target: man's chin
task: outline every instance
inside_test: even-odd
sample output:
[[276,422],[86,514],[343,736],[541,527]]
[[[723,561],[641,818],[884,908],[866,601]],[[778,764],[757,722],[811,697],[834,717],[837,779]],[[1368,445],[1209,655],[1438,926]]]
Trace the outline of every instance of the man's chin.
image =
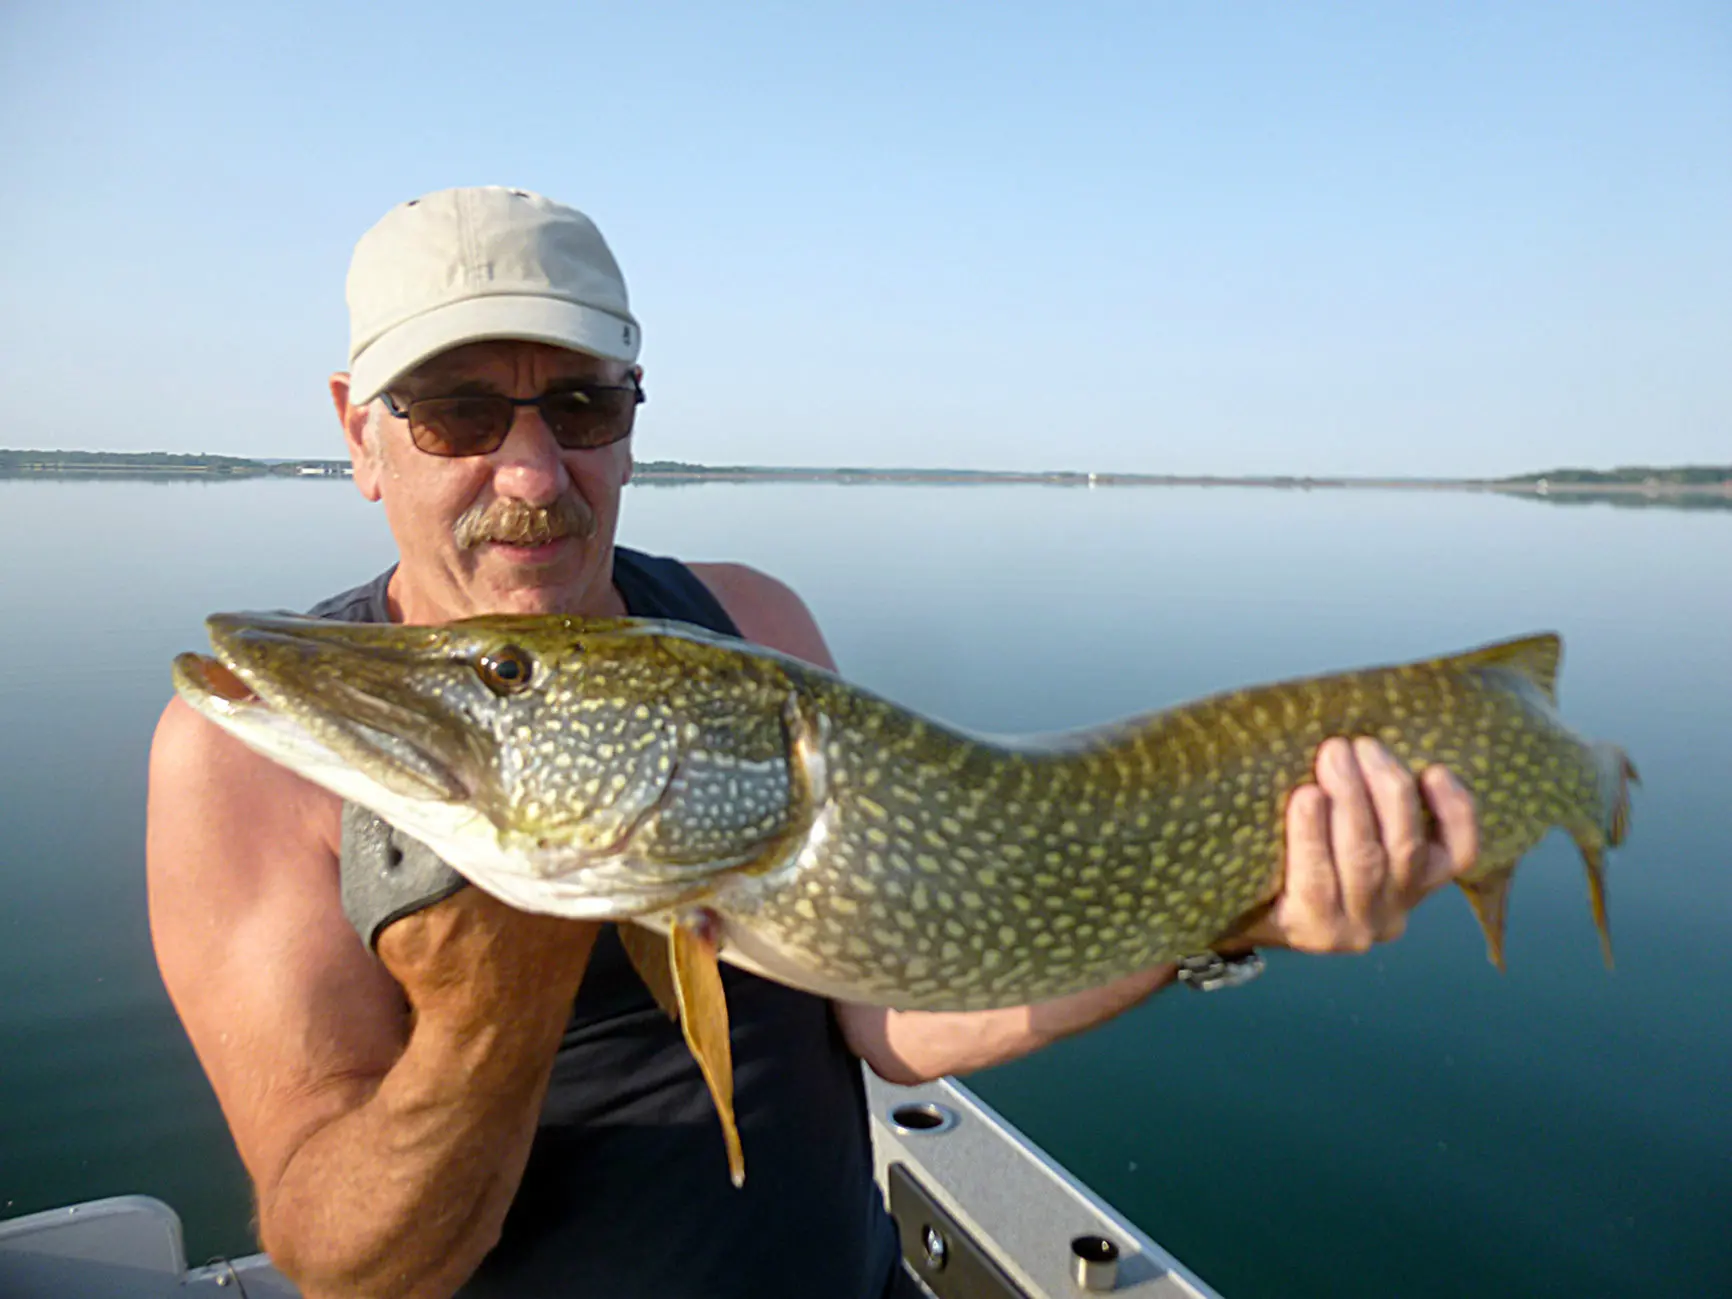
[[484,599],[490,612],[523,614],[568,613],[580,602],[588,547],[579,539],[568,537],[544,546],[517,546],[500,543],[485,543],[479,548],[477,574],[488,594]]

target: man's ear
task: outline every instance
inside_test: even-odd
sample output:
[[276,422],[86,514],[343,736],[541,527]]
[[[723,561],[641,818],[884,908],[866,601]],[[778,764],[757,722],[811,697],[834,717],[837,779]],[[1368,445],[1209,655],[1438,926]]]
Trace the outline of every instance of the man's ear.
[[330,378],[330,390],[339,420],[342,425],[356,487],[367,500],[377,502],[381,497],[380,483],[381,473],[379,450],[370,437],[368,429],[369,413],[366,405],[353,405],[349,399],[350,391],[349,374],[339,371]]

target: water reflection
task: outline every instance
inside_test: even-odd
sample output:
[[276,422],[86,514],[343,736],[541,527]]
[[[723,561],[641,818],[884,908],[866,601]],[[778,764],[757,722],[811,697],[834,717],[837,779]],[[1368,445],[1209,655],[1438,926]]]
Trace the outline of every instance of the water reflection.
[[[1231,995],[1165,995],[1097,1032],[976,1080],[982,1093],[1229,1295],[1708,1292],[1732,1277],[1724,1224],[1732,1051],[1727,788],[1732,772],[1731,522],[1714,511],[1534,509],[1524,500],[1476,494],[802,485],[631,488],[622,539],[659,552],[760,564],[806,597],[848,675],[907,704],[986,731],[1050,730],[1105,719],[1244,683],[1450,650],[1541,628],[1564,634],[1563,706],[1582,731],[1626,744],[1643,771],[1632,840],[1611,866],[1616,975],[1603,971],[1573,850],[1556,835],[1522,868],[1512,905],[1509,975],[1492,972],[1464,901],[1450,895],[1425,908],[1401,943],[1355,961],[1274,957],[1268,977]],[[382,569],[393,553],[381,514],[341,480],[186,484],[0,482],[0,694],[12,742],[0,748],[0,827],[7,895],[0,930],[0,1212],[134,1190],[163,1196],[185,1214],[192,1257],[251,1249],[245,1188],[214,1104],[156,982],[143,913],[144,759],[175,651],[202,647],[202,617],[219,608],[300,608]]]

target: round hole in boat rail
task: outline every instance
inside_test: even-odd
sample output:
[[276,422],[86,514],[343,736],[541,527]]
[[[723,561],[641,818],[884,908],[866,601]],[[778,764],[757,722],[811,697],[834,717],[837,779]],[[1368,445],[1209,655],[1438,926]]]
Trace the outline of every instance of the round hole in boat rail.
[[934,1271],[943,1270],[948,1260],[948,1246],[944,1236],[938,1229],[930,1224],[925,1224],[922,1230],[922,1246],[927,1262]]
[[1074,1237],[1070,1242],[1072,1275],[1078,1286],[1087,1291],[1096,1292],[1109,1291],[1116,1287],[1118,1262],[1120,1251],[1116,1243],[1101,1235],[1085,1234]]
[[915,1102],[895,1106],[889,1115],[897,1131],[901,1134],[917,1132],[928,1134],[937,1134],[955,1127],[958,1121],[957,1113],[946,1106],[933,1102]]

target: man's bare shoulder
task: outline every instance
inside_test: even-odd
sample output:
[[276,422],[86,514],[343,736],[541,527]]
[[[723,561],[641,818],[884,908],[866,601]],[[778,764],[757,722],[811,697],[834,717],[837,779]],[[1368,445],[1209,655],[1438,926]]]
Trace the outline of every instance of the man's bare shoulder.
[[765,572],[743,564],[698,562],[688,565],[728,612],[746,639],[833,670],[836,665],[814,617],[802,598],[789,586]]
[[196,966],[209,957],[208,925],[275,938],[281,929],[313,922],[333,942],[344,938],[337,866],[342,804],[332,795],[254,751],[177,699],[166,707],[157,726],[150,755],[146,829],[146,871],[152,923],[159,961],[177,968],[183,960]]
[[265,828],[305,843],[308,849],[336,850],[341,804],[335,797],[246,746],[177,698],[168,702],[158,722],[150,749],[150,818],[190,814],[202,817],[209,828],[220,829],[225,821],[235,817],[253,833]]

